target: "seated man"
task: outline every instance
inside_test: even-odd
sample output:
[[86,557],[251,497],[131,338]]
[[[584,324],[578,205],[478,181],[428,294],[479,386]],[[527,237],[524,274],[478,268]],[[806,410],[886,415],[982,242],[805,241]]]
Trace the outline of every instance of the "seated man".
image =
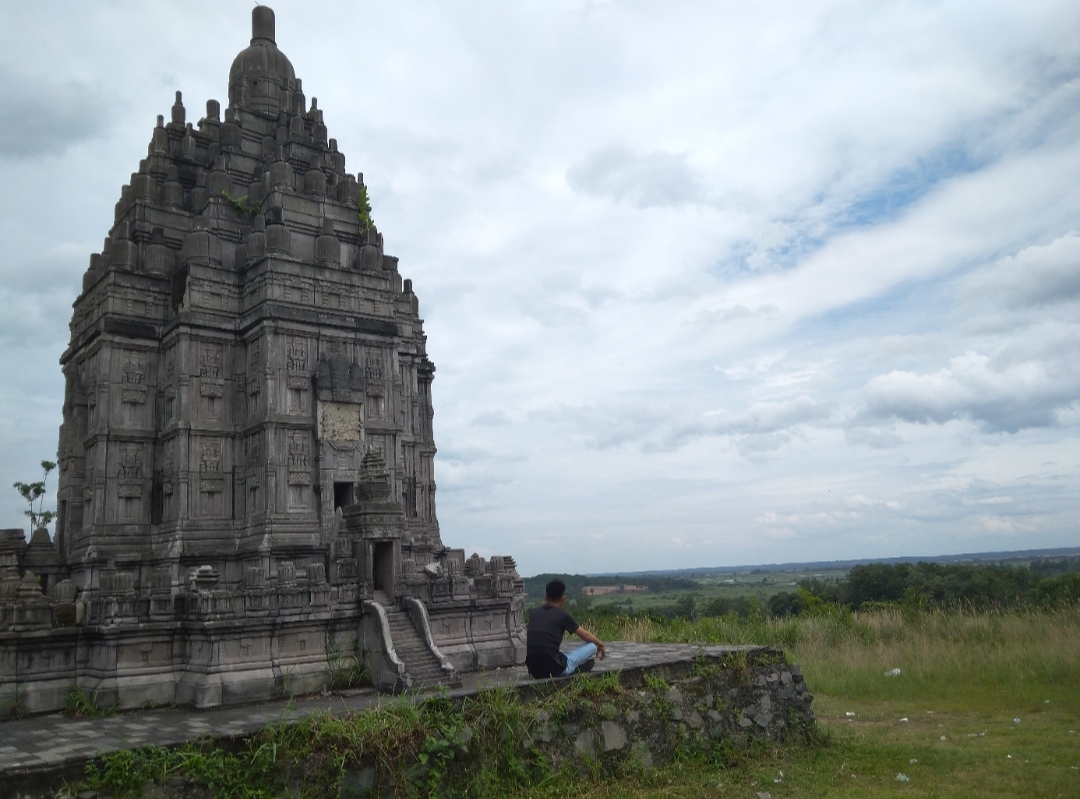
[[[544,604],[530,610],[527,632],[527,650],[526,665],[530,675],[535,678],[569,676],[577,670],[590,671],[595,663],[593,657],[598,651],[601,661],[606,655],[605,645],[594,635],[579,625],[563,607],[567,599],[565,583],[556,579],[546,584]],[[564,631],[576,635],[586,643],[565,654],[560,651]]]

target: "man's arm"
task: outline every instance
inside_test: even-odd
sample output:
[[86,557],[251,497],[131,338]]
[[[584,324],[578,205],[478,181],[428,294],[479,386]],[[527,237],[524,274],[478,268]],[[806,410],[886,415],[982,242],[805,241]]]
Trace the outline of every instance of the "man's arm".
[[604,643],[593,634],[583,627],[579,625],[575,633],[580,638],[586,642],[595,644],[597,647],[599,658],[602,661],[606,656],[606,651]]

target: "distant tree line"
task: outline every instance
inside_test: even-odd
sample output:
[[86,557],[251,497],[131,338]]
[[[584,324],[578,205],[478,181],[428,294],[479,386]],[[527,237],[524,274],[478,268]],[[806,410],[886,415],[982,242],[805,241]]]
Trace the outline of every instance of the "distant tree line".
[[1072,573],[1080,573],[1080,556],[1072,557],[1050,558],[1037,558],[1031,561],[1029,567],[1031,571],[1036,572],[1042,577],[1052,577]]
[[1080,604],[1080,558],[1039,559],[1028,566],[1009,566],[993,564],[944,564],[927,562],[891,564],[869,564],[853,567],[845,578],[837,582],[809,579],[800,581],[797,590],[776,593],[763,602],[753,596],[705,599],[692,593],[684,593],[671,604],[637,612],[619,604],[572,593],[574,610],[596,616],[623,614],[690,618],[733,615],[742,617],[799,615],[831,609],[866,610],[885,607],[908,609],[962,609],[976,611],[1030,607],[1047,609]]
[[[931,608],[963,608],[975,610],[1029,606],[1048,607],[1080,601],[1080,572],[1064,571],[1053,577],[1044,576],[1041,570],[1028,567],[991,564],[947,564],[921,562],[914,564],[870,564],[853,567],[844,580],[832,585],[813,581],[803,581],[795,597],[770,598],[770,608],[797,614],[800,601],[804,604],[811,598],[859,610],[872,603]],[[1073,559],[1075,566],[1080,566],[1080,559]]]

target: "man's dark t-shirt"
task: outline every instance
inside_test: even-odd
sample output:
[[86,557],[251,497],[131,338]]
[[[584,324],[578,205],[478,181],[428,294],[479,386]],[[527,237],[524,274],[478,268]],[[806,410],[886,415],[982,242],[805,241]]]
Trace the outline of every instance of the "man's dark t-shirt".
[[559,651],[564,632],[574,634],[580,626],[566,610],[546,604],[530,609],[527,633],[527,651],[526,664],[530,675],[535,678],[543,678],[562,675],[566,668],[566,656]]

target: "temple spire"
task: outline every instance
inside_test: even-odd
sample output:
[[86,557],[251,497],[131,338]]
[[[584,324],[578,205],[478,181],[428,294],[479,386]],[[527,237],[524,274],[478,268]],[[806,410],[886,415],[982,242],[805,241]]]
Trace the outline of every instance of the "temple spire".
[[266,6],[257,5],[252,11],[252,34],[251,45],[261,40],[276,44],[275,31],[275,15],[273,10]]

